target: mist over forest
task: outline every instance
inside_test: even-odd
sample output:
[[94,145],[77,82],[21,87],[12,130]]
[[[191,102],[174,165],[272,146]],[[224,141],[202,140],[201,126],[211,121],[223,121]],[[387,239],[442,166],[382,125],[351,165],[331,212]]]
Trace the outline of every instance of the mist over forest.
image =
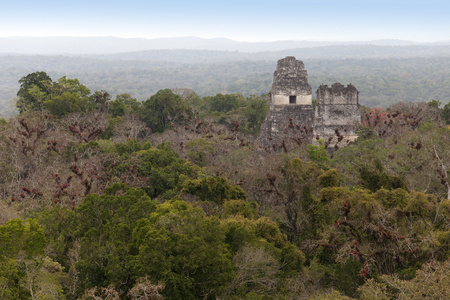
[[[116,53],[78,53],[0,54],[0,299],[134,300],[151,299],[293,300],[450,299],[450,46],[381,40],[373,45],[339,45],[310,43],[309,47],[248,52],[199,49],[158,49]],[[352,101],[329,104],[308,100],[307,105],[271,105],[269,93],[278,59],[291,55],[304,62],[313,92],[322,84],[353,84],[359,91],[359,106],[355,90],[338,85],[329,92]],[[292,69],[276,78],[305,79],[298,60]],[[326,106],[340,106],[320,117],[316,113]],[[327,132],[316,130],[317,125],[331,126]],[[92,47],[106,46],[91,38]],[[46,39],[50,48],[55,39]],[[36,51],[51,51],[44,46]],[[283,88],[289,80],[281,80]]]
[[[34,44],[24,44],[22,48],[0,47],[0,93],[0,110],[4,116],[12,114],[11,103],[19,86],[18,81],[22,76],[34,71],[44,71],[56,78],[65,75],[71,78],[78,78],[92,90],[106,90],[113,95],[128,93],[140,101],[146,100],[160,89],[169,88],[189,88],[202,96],[210,96],[219,93],[240,93],[245,96],[266,94],[270,91],[273,73],[277,60],[286,56],[294,56],[304,62],[314,92],[321,83],[330,85],[336,82],[354,84],[360,92],[360,104],[371,107],[385,107],[401,101],[412,102],[437,100],[444,104],[450,102],[450,46],[446,44],[424,44],[401,41],[375,41],[371,44],[357,43],[337,44],[322,42],[284,42],[260,44],[256,43],[241,43],[228,40],[202,39],[193,38],[186,44],[186,38],[174,39],[150,40],[135,44],[136,40],[113,39],[108,43],[101,43],[102,39],[88,38],[71,38],[72,54],[54,53],[52,45],[64,38],[43,38],[38,40],[41,46],[25,47]],[[120,52],[124,49],[141,49],[145,46],[154,48],[167,47],[167,49],[160,49]],[[182,49],[182,45],[195,47],[199,49]],[[219,49],[221,45],[230,50],[222,51],[210,49]],[[296,45],[301,47],[295,48],[282,48]],[[230,49],[247,49],[247,51],[239,51]],[[15,49],[16,53],[7,52]],[[101,51],[108,54],[97,54]],[[6,41],[2,38],[0,44]],[[263,49],[278,49],[270,51]],[[49,43],[45,48],[45,42]]]
[[450,41],[445,42],[423,43],[401,40],[388,39],[382,40],[360,41],[343,41],[339,42],[325,41],[294,41],[290,40],[267,42],[241,42],[223,38],[201,38],[192,36],[190,37],[164,38],[149,39],[139,38],[97,37],[0,37],[0,53],[37,54],[44,55],[67,54],[77,55],[92,54],[115,54],[119,53],[152,50],[182,49],[199,50],[234,51],[249,53],[276,51],[299,48],[310,48],[328,46],[349,46],[353,45],[392,46],[448,46]]

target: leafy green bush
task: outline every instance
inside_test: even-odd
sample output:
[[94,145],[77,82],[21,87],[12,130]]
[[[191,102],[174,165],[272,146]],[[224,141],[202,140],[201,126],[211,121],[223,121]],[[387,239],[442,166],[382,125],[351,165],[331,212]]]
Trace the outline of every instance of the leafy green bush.
[[330,169],[318,177],[319,183],[322,187],[334,187],[339,186],[339,175],[338,170],[334,169]]
[[239,186],[234,186],[230,184],[226,178],[222,177],[214,176],[213,176],[195,180],[189,180],[184,183],[181,193],[190,194],[198,196],[201,201],[210,201],[215,203],[222,204],[227,200],[247,199],[245,193]]

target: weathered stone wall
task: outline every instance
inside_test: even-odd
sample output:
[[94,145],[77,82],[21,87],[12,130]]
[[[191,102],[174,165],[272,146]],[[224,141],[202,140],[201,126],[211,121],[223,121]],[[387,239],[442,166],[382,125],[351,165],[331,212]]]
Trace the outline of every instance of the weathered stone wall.
[[330,88],[326,85],[322,85],[318,88],[317,93],[315,115],[315,135],[322,139],[327,140],[331,137],[335,137],[332,142],[336,145],[338,136],[341,135],[345,138],[344,142],[347,143],[348,140],[352,141],[357,138],[355,131],[361,123],[359,101],[359,92],[354,86],[350,84],[346,87],[339,83],[335,83]]
[[357,89],[351,83],[346,87],[339,83],[335,83],[330,87],[322,84],[317,91],[317,103],[325,105],[329,104],[334,105],[359,105],[359,93]]
[[[272,95],[271,99],[273,105],[312,105],[312,91],[311,87],[308,83],[308,77],[307,72],[304,68],[304,65],[302,61],[298,60],[291,56],[278,60],[276,71],[274,73],[271,94]],[[296,104],[290,104],[290,96],[295,96],[296,100]]]
[[279,149],[284,142],[285,145],[298,143],[298,141],[304,141],[310,143],[313,137],[314,123],[314,111],[312,105],[271,105],[270,109],[264,122],[261,127],[260,133],[258,141],[261,146],[272,148],[275,144]]

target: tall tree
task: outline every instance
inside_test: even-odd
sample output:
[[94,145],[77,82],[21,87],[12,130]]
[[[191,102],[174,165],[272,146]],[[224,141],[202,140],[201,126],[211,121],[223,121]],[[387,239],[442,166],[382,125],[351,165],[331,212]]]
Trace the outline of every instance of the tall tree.
[[115,100],[109,103],[109,110],[113,116],[114,117],[120,116],[124,116],[126,114],[134,112],[136,114],[138,114],[138,112],[142,105],[140,101],[139,103],[136,98],[131,98],[130,94],[125,93],[118,95],[117,95]]
[[143,103],[142,118],[152,130],[154,132],[162,132],[172,124],[170,123],[179,123],[183,115],[186,111],[186,107],[180,96],[175,94],[169,89],[165,89],[159,91]]
[[31,73],[26,76],[22,77],[18,82],[20,83],[20,88],[17,94],[18,99],[16,103],[16,106],[21,114],[26,111],[43,110],[43,102],[46,96],[50,94],[49,86],[53,85],[52,84],[52,80],[45,72],[41,71],[42,72],[37,72]]
[[94,97],[89,98],[90,91],[87,87],[80,83],[78,79],[71,79],[64,76],[57,80],[59,81],[52,83],[49,88],[51,92],[51,94],[44,104],[44,108],[48,109],[52,114],[61,117],[64,115],[75,112],[85,112],[96,108],[98,105],[95,101]]

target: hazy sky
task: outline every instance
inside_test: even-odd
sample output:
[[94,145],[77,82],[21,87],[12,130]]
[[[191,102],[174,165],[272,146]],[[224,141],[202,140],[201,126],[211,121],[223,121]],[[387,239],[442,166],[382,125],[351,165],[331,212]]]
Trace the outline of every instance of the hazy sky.
[[36,0],[0,0],[0,37],[21,36],[106,36],[151,38],[168,37],[195,36],[207,38],[222,37],[242,41],[311,40],[329,40],[333,41],[387,39],[400,39],[418,41],[450,41],[450,1],[446,0],[358,0],[318,0],[314,1],[290,0],[164,0],[152,1],[128,0],[124,1],[112,0],[74,0],[70,1]]

